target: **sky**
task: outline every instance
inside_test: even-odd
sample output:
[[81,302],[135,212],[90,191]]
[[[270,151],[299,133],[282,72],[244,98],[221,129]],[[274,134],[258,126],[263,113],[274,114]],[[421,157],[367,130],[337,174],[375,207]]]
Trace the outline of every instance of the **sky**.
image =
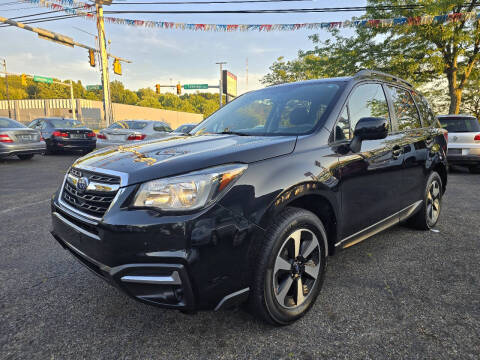
[[[308,36],[318,32],[322,40],[328,37],[328,31],[258,32],[200,32],[134,27],[125,25],[105,24],[107,37],[111,42],[109,53],[132,61],[132,64],[122,64],[123,76],[110,74],[110,80],[120,80],[131,90],[148,87],[154,88],[155,84],[198,83],[219,84],[219,67],[215,63],[221,61],[227,61],[226,69],[238,76],[238,94],[247,91],[246,80],[246,63],[248,58],[248,91],[263,87],[259,80],[269,71],[269,67],[280,56],[290,59],[295,58],[299,50],[313,48]],[[78,47],[72,48],[40,39],[34,33],[14,27],[0,27],[0,57],[7,60],[8,72],[32,74],[65,79],[81,80],[84,85],[100,84],[100,69],[89,67],[87,50]],[[263,24],[341,21],[362,15],[362,12],[337,12],[333,13],[272,14],[132,14],[104,15],[134,19],[194,23],[235,24]],[[214,10],[310,8],[321,7],[364,6],[367,0],[313,0],[300,2],[245,4],[185,5],[119,5],[105,6],[105,10]],[[94,47],[95,37],[87,33],[96,34],[96,22],[81,18],[31,24],[72,37],[74,40]],[[13,0],[0,0],[0,16],[10,18],[52,10],[25,3],[7,5]],[[155,0],[127,0],[131,2],[150,2]]]

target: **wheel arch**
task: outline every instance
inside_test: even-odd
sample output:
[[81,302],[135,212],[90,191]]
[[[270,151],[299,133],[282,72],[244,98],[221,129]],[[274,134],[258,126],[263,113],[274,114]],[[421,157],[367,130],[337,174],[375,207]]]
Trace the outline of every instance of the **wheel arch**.
[[438,163],[431,169],[439,174],[442,181],[442,188],[443,192],[445,192],[448,178],[446,166],[442,163]]
[[284,206],[287,207],[294,207],[304,209],[313,213],[323,222],[327,236],[328,249],[326,249],[328,255],[333,255],[335,251],[335,244],[337,236],[337,218],[333,206],[327,198],[319,194],[309,194],[295,199]]

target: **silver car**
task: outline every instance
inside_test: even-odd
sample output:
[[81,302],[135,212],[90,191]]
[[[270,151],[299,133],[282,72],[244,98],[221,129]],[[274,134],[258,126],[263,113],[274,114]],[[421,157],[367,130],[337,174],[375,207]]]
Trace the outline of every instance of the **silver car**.
[[123,121],[119,121],[112,124],[107,128],[100,131],[97,135],[97,148],[103,148],[109,146],[132,144],[136,142],[169,137],[172,130],[167,123],[158,121],[140,120],[125,120]]
[[440,115],[438,118],[443,127],[448,131],[448,151],[447,155],[449,165],[460,165],[467,166],[472,173],[480,173],[480,123],[474,116],[466,115]]
[[31,129],[16,121],[8,118],[0,117],[0,158],[4,158],[10,156],[17,156],[22,160],[27,160],[32,158],[36,154],[43,154],[46,150],[46,144],[43,140],[39,131]]

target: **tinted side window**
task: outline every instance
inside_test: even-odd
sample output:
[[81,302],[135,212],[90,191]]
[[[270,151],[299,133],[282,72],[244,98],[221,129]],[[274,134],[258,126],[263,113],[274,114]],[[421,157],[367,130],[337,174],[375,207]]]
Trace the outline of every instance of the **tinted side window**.
[[419,115],[415,104],[409,92],[403,89],[391,86],[387,86],[390,92],[392,100],[394,111],[398,124],[399,130],[406,130],[418,128],[422,127]]
[[363,84],[354,89],[348,101],[350,126],[350,134],[353,134],[356,124],[361,118],[368,117],[380,117],[390,119],[387,101],[382,86],[379,84]]
[[412,90],[412,94],[417,106],[420,113],[424,128],[425,127],[426,127],[434,125],[438,125],[435,117],[428,103],[424,97]]
[[38,122],[38,120],[34,120],[27,126],[30,128],[35,128]]

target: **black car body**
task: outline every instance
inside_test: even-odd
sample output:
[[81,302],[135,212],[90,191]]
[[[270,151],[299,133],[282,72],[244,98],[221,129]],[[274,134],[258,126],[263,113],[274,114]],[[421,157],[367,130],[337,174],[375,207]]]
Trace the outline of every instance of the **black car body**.
[[48,153],[59,151],[72,150],[76,151],[77,150],[87,153],[96,148],[96,134],[90,129],[84,126],[80,121],[66,118],[46,117],[48,118],[39,118],[32,121],[27,127],[40,131],[42,136],[45,140]]
[[[92,271],[138,300],[168,308],[187,310],[216,309],[247,299],[256,313],[275,324],[286,324],[303,315],[313,302],[321,286],[325,258],[411,216],[417,226],[429,228],[435,225],[440,209],[440,202],[447,180],[445,131],[439,127],[425,100],[405,82],[385,74],[363,71],[352,77],[318,80],[276,86],[243,95],[202,122],[192,132],[193,136],[179,136],[137,145],[97,151],[78,160],[67,173],[63,184],[52,200],[53,237]],[[212,197],[201,206],[186,209],[189,203],[199,204],[203,194],[202,186],[207,186]],[[434,221],[423,221],[430,212],[436,214]],[[266,128],[276,118],[277,126],[273,131]],[[292,287],[282,292],[280,282]],[[273,280],[273,292],[265,290]],[[284,245],[275,242],[286,237]]]

